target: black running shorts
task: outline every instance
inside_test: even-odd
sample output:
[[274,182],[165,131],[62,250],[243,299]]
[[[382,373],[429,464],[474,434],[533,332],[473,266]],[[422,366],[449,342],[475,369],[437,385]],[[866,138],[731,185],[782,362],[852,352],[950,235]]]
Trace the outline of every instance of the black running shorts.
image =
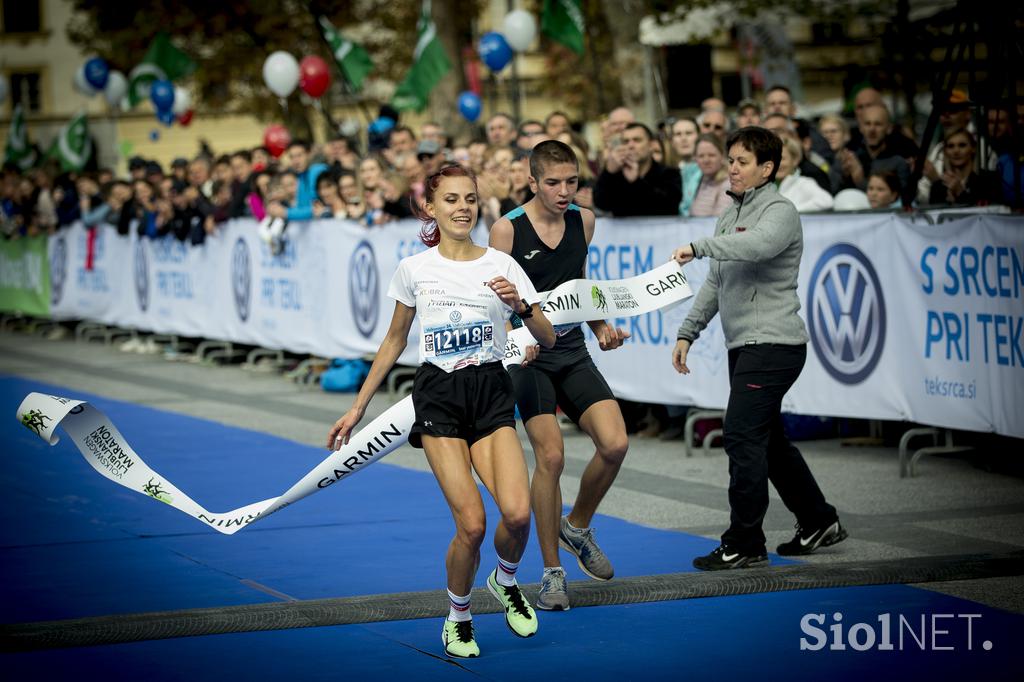
[[[604,378],[597,369],[588,353],[577,354],[571,361],[562,363],[554,362],[532,363],[526,366],[511,366],[508,372],[514,386],[516,402],[524,424],[536,415],[547,414],[555,415],[557,406],[577,425],[583,413],[592,405],[603,400],[615,400],[614,395]],[[541,357],[546,352],[541,349]]]
[[422,448],[421,435],[464,439],[470,446],[504,426],[515,428],[515,405],[511,380],[500,362],[494,362],[478,366],[468,366],[449,373],[430,364],[421,365],[415,375],[412,395],[415,412],[415,422],[409,436],[409,442],[413,447]]

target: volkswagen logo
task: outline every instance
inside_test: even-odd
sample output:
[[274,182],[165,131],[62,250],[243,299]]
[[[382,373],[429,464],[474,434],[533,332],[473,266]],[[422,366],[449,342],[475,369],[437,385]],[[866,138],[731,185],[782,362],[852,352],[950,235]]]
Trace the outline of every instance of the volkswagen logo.
[[62,297],[64,285],[67,279],[67,246],[65,238],[62,236],[56,238],[53,242],[53,248],[50,254],[50,278],[51,292],[50,299],[51,305],[55,305],[59,303]]
[[366,338],[370,338],[375,329],[379,312],[379,279],[374,252],[369,242],[363,240],[356,247],[351,257],[349,271],[349,290],[351,306],[357,329]]
[[231,276],[233,295],[237,314],[242,322],[246,322],[250,313],[252,274],[252,267],[249,249],[243,238],[239,238],[233,248],[231,262]]
[[450,318],[451,322],[455,323],[459,323],[462,319],[462,314],[459,310],[455,310],[450,313]]
[[810,336],[818,358],[831,376],[843,384],[858,384],[869,376],[879,361],[884,346],[886,317],[883,293],[875,270],[863,253],[852,245],[840,243],[832,246],[824,252],[814,268],[809,285],[807,313]]
[[136,241],[135,248],[134,271],[134,278],[138,304],[141,311],[144,312],[148,309],[149,299],[149,284],[148,261],[146,246],[145,242],[141,237]]

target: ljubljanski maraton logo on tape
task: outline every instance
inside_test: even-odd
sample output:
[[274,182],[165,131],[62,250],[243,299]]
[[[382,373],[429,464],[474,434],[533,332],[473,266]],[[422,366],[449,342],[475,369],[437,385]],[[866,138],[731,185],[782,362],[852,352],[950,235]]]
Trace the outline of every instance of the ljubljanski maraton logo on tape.
[[865,380],[872,372],[880,359],[885,344],[886,318],[884,297],[876,272],[867,257],[853,245],[842,243],[834,245],[825,251],[816,264],[810,279],[807,301],[807,317],[810,336],[819,360],[832,377],[845,384],[856,384]]
[[239,238],[233,247],[231,263],[231,276],[233,295],[236,311],[240,320],[246,323],[250,313],[252,281],[252,261],[248,246],[243,238]]
[[146,245],[146,240],[140,239],[136,242],[134,253],[134,278],[138,305],[140,310],[144,312],[148,309],[149,301],[149,274],[148,259]]
[[159,481],[154,482],[154,478],[150,478],[148,482],[142,487],[145,494],[164,503],[170,504],[173,502],[173,498],[165,491],[161,487],[161,482]]
[[41,412],[41,410],[35,409],[26,412],[21,419],[22,424],[31,430],[37,435],[41,435],[43,429],[46,429],[46,421],[52,421],[52,419]]
[[593,284],[591,291],[592,298],[594,306],[603,312],[608,312],[608,306],[606,298],[602,290],[597,286]]
[[351,257],[349,271],[349,289],[351,306],[357,329],[366,338],[371,338],[376,326],[379,312],[379,277],[375,255],[371,244],[364,240],[358,244]]

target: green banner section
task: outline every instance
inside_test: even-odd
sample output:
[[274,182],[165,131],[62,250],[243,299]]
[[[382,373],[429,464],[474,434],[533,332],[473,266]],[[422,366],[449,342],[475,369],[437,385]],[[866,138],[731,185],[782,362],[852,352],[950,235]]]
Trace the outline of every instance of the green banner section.
[[17,312],[37,316],[49,316],[50,290],[49,263],[47,257],[47,236],[38,236],[8,240],[0,240],[0,312]]

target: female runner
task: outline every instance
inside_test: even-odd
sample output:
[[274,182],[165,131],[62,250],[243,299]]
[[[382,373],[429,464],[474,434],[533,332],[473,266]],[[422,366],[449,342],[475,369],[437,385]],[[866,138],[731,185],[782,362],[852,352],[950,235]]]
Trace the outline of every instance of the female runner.
[[422,240],[431,248],[401,261],[387,292],[396,302],[392,323],[352,408],[331,427],[326,443],[334,450],[347,443],[373,394],[404,349],[414,315],[420,315],[419,367],[414,381],[413,398],[416,418],[408,441],[415,447],[422,447],[454,517],[456,532],[447,550],[446,563],[450,613],[443,626],[442,641],[449,657],[478,657],[470,611],[470,593],[478,567],[486,523],[484,504],[471,472],[475,471],[502,512],[493,537],[498,563],[487,579],[487,587],[503,606],[508,627],[519,637],[533,636],[538,628],[535,613],[516,583],[515,575],[529,535],[530,515],[529,481],[522,448],[515,430],[514,399],[511,381],[502,365],[506,336],[506,322],[515,310],[538,341],[548,349],[555,345],[555,332],[537,303],[537,294],[523,269],[506,253],[473,244],[470,235],[480,212],[475,176],[459,165],[445,166],[426,180]]

